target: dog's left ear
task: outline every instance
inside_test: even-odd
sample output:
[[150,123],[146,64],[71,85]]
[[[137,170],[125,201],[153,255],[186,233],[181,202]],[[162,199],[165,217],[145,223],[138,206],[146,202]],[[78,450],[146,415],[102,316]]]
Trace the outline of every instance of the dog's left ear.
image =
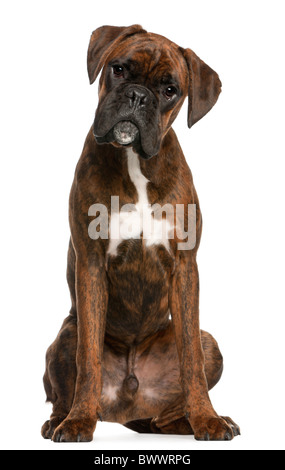
[[221,87],[222,85],[220,80],[218,74],[205,63],[190,49],[184,49],[183,54],[188,66],[189,78],[188,101],[188,126],[189,128],[202,118],[202,117],[209,112],[216,102],[221,91]]
[[106,59],[110,52],[112,47],[129,36],[135,34],[139,32],[145,32],[140,25],[133,25],[128,27],[106,26],[98,27],[92,34],[90,40],[87,57],[87,65],[90,84],[94,82],[104,64]]

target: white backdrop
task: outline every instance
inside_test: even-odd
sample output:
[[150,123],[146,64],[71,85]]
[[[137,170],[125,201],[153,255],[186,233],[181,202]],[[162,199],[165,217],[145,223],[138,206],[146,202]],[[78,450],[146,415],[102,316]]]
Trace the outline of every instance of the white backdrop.
[[[1,353],[1,448],[6,449],[263,449],[284,448],[284,265],[284,168],[284,2],[256,0],[141,1],[84,0],[14,1],[0,3],[1,83],[0,91],[1,135],[1,233]],[[40,428],[51,412],[51,405],[46,405],[42,381],[46,349],[55,337],[70,307],[69,294],[65,279],[66,259],[69,236],[68,217],[68,197],[76,163],[93,118],[97,101],[97,84],[89,86],[86,67],[86,54],[91,31],[104,24],[127,25],[139,22],[146,29],[166,36],[183,47],[190,47],[219,74],[223,84],[223,91],[214,109],[189,131],[186,124],[185,104],[174,126],[193,174],[201,205],[204,223],[198,258],[201,288],[201,327],[217,337],[225,362],[223,377],[210,395],[218,414],[231,416],[240,426],[242,435],[229,442],[197,442],[190,436],[157,436],[136,434],[116,424],[99,423],[92,442],[88,444],[55,444],[41,437]]]

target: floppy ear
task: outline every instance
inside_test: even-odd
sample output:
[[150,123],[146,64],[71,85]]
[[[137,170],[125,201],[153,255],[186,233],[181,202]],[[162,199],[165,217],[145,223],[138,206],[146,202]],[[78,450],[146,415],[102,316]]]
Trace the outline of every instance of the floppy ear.
[[94,82],[100,71],[106,59],[110,52],[112,47],[125,38],[138,32],[145,32],[140,25],[133,25],[128,27],[106,26],[100,27],[93,32],[91,36],[88,50],[87,59],[87,65],[90,84]]
[[189,76],[188,103],[188,126],[189,128],[202,118],[206,114],[209,112],[216,102],[221,91],[221,82],[217,73],[213,70],[205,63],[190,49],[186,49],[183,53],[188,66]]

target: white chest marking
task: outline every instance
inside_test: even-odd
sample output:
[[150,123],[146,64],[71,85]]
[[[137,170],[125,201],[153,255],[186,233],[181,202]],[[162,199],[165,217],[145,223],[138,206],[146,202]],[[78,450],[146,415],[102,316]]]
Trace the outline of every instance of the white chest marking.
[[135,186],[138,194],[138,201],[136,205],[137,209],[138,209],[144,205],[142,204],[149,205],[147,194],[147,183],[150,181],[142,174],[138,154],[134,153],[132,149],[127,149],[128,159],[128,169],[129,175],[131,180]]
[[118,247],[123,240],[130,239],[140,239],[143,233],[143,241],[146,247],[157,244],[162,244],[169,250],[168,234],[173,228],[167,219],[163,218],[157,219],[153,218],[153,211],[149,203],[147,193],[147,185],[149,181],[141,172],[139,157],[131,148],[127,148],[127,164],[129,176],[137,191],[138,196],[138,200],[136,204],[131,204],[126,210],[122,210],[111,214],[109,232],[109,241],[108,254],[116,256]]

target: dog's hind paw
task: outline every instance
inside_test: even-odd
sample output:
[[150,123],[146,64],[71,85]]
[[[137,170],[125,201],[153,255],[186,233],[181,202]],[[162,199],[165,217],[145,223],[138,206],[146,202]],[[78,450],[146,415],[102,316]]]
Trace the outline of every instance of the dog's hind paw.
[[223,418],[231,428],[233,433],[234,437],[240,435],[241,435],[240,429],[238,425],[229,417],[221,416],[222,420]]
[[240,433],[239,427],[228,417],[210,417],[207,419],[204,418],[200,420],[197,420],[194,426],[194,436],[196,440],[231,440]]
[[44,423],[41,429],[41,433],[44,438],[47,439],[51,439],[55,430],[64,419],[65,418],[54,417]]

